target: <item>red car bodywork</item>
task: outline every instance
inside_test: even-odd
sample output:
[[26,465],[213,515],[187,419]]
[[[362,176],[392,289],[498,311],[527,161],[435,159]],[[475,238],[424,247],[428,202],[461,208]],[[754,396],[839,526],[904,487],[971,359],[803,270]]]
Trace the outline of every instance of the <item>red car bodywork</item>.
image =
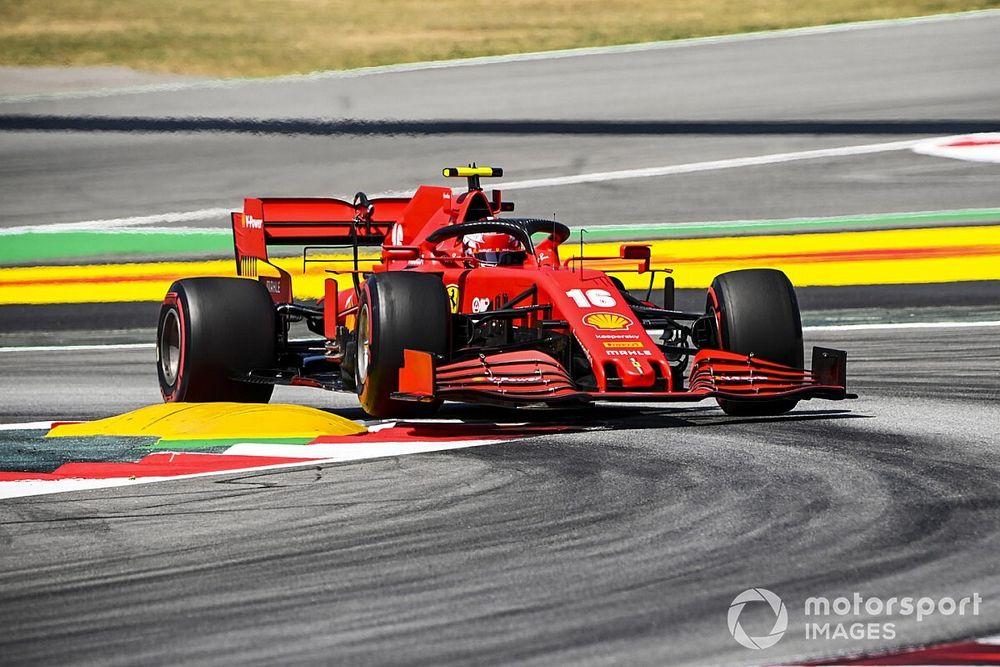
[[[591,366],[585,381],[556,356],[528,344],[500,350],[453,345],[451,359],[439,359],[426,352],[407,350],[395,399],[422,401],[441,399],[512,404],[599,400],[622,401],[697,401],[711,396],[739,400],[794,398],[845,399],[845,354],[834,350],[814,349],[812,371],[785,366],[762,359],[705,347],[689,351],[690,371],[687,378],[670,359],[670,346],[655,340],[647,327],[657,332],[656,319],[674,313],[643,300],[641,307],[628,300],[601,266],[643,273],[651,271],[649,247],[624,244],[617,258],[580,258],[574,245],[564,246],[569,231],[561,224],[530,220],[530,246],[522,262],[512,266],[485,266],[465,251],[461,236],[448,236],[456,224],[471,232],[477,221],[503,222],[502,214],[513,209],[497,189],[488,197],[471,177],[469,191],[455,195],[450,187],[423,185],[409,198],[368,199],[359,193],[354,204],[336,199],[246,199],[243,211],[232,214],[238,274],[263,280],[276,304],[292,304],[291,276],[268,261],[267,247],[276,244],[327,246],[342,244],[357,253],[358,246],[381,247],[381,257],[372,272],[411,271],[437,274],[448,291],[453,313],[469,317],[480,326],[484,318],[501,317],[519,332],[558,332],[574,338]],[[333,278],[327,280],[322,319],[328,359],[335,363],[345,351],[333,344],[339,332],[354,327],[358,304],[357,286],[364,276],[354,268],[332,267],[334,274],[354,274],[354,286],[340,290]],[[283,383],[343,388],[302,373],[280,378]]]

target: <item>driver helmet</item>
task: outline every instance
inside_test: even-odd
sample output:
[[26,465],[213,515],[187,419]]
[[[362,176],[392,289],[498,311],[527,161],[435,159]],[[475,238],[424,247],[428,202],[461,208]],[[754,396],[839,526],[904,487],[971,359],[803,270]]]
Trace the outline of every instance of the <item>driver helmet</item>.
[[526,255],[520,243],[510,235],[501,233],[482,233],[468,235],[462,238],[465,255],[477,258],[482,266],[514,265],[523,263]]

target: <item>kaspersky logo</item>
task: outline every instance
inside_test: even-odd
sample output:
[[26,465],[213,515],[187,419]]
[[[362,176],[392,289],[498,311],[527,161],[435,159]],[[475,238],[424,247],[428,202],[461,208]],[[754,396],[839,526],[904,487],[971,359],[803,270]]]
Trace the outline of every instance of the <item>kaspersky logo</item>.
[[596,329],[604,331],[613,331],[630,329],[634,322],[628,317],[620,314],[608,312],[595,312],[587,315],[582,319],[584,323]]

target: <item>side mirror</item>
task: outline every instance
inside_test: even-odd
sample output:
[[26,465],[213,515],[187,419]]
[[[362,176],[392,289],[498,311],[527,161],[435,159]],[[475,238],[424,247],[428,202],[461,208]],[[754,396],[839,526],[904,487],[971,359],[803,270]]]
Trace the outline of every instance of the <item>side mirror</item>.
[[383,261],[395,260],[412,261],[420,258],[420,249],[416,246],[383,246]]
[[620,257],[623,259],[636,260],[640,262],[638,269],[638,273],[644,273],[649,271],[651,258],[651,249],[649,245],[627,244],[620,245]]

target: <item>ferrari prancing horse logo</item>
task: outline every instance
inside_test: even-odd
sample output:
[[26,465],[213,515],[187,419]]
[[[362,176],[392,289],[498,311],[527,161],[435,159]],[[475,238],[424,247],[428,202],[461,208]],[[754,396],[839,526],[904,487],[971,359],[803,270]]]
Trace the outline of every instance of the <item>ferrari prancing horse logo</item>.
[[449,299],[450,309],[453,314],[459,312],[460,304],[460,295],[459,286],[456,284],[448,284],[446,287],[447,294]]
[[599,330],[609,331],[612,330],[625,330],[630,328],[634,322],[629,318],[620,314],[608,312],[596,312],[586,315],[583,319],[584,323]]

